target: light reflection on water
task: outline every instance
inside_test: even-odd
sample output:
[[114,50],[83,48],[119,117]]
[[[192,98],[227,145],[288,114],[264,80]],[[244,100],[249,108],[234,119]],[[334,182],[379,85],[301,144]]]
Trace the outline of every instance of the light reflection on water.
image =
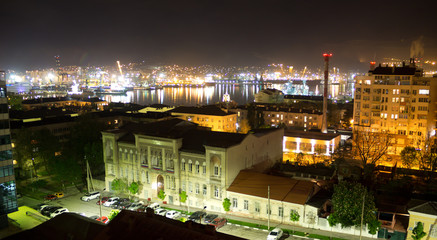
[[103,97],[106,101],[111,102],[134,103],[142,105],[149,105],[158,103],[173,106],[183,105],[190,106],[213,104],[222,101],[224,94],[229,94],[231,99],[239,104],[244,104],[248,102],[253,102],[255,93],[256,93],[262,89],[260,85],[247,85],[239,86],[223,84],[217,84],[219,85],[200,88],[191,87],[166,88],[155,90],[140,90],[128,91],[126,95],[104,95]]
[[[245,104],[254,101],[255,94],[267,86],[255,85],[242,85],[222,84],[218,84],[214,86],[195,88],[197,87],[184,87],[174,88],[170,87],[156,90],[138,90],[130,91],[125,95],[106,95],[102,97],[107,101],[110,102],[134,103],[142,105],[148,105],[157,103],[172,106],[177,106],[181,105],[192,106],[209,104],[213,104],[222,101],[224,94],[229,94],[231,100],[237,102],[237,104]],[[283,90],[284,90],[284,85],[280,84],[274,84],[268,87]],[[335,97],[338,93],[338,86],[332,86],[331,92]],[[309,91],[315,92],[317,89],[315,84],[314,86],[310,86]]]

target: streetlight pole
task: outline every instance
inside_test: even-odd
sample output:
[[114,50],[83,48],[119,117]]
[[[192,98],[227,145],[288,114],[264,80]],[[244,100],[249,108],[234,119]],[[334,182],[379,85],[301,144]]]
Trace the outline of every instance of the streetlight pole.
[[270,231],[270,187],[268,184],[268,210],[267,208],[268,216],[268,231]]

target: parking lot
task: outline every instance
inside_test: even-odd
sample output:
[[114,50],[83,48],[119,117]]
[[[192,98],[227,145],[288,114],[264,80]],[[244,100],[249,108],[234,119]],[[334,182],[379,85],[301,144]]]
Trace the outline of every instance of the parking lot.
[[[102,216],[108,216],[113,209],[109,207],[100,206],[95,203],[99,200],[98,199],[94,199],[87,202],[80,200],[83,194],[79,193],[75,193],[77,194],[67,195],[62,198],[48,202],[49,205],[54,205],[67,208],[70,212],[74,212],[88,216],[100,215],[100,211],[102,212]],[[267,231],[229,224],[228,224],[217,230],[220,232],[240,237],[247,239],[266,239],[268,233]],[[44,200],[39,201],[25,196],[19,199],[19,205],[26,205],[31,207],[36,208],[38,204],[44,203]],[[284,237],[280,239],[299,239],[301,238]],[[103,196],[108,196],[108,193],[104,193]]]

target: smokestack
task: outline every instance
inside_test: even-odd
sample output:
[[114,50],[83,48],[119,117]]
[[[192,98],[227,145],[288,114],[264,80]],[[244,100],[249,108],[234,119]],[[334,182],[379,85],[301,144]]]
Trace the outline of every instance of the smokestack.
[[324,53],[323,55],[325,63],[324,80],[324,86],[323,105],[323,118],[322,127],[321,129],[322,133],[327,133],[327,108],[328,94],[328,90],[329,70],[329,58],[333,56],[332,55],[331,53]]
[[375,68],[375,64],[377,63],[373,61],[371,62],[370,63],[370,71],[373,71]]

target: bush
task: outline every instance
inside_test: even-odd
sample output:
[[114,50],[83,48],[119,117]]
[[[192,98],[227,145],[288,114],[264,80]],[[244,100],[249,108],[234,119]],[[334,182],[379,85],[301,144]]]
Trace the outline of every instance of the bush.
[[34,188],[43,188],[47,186],[48,182],[45,180],[38,180],[28,185],[31,187]]

